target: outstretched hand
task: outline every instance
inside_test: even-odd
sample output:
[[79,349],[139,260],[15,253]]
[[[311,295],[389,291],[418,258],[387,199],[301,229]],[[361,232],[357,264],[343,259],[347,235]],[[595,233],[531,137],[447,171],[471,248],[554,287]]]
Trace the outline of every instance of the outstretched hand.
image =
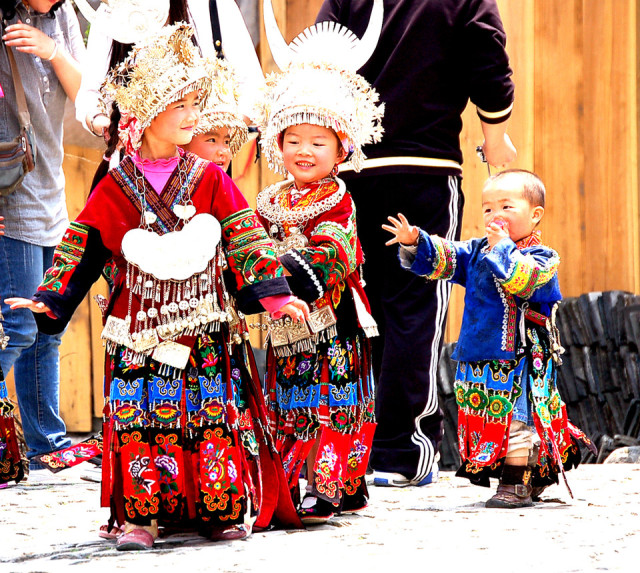
[[279,313],[282,313],[283,315],[287,315],[295,322],[301,322],[304,320],[309,318],[309,307],[306,302],[296,298],[296,299],[288,303],[279,309]]
[[4,302],[9,305],[11,309],[18,309],[25,308],[30,310],[35,313],[52,313],[48,306],[41,302],[37,302],[32,300],[18,297],[14,297],[5,299]]
[[383,229],[393,234],[395,236],[384,244],[391,245],[395,243],[400,243],[408,246],[416,244],[419,236],[419,231],[417,227],[411,225],[403,214],[399,213],[397,219],[391,216],[387,217],[392,225],[382,225]]

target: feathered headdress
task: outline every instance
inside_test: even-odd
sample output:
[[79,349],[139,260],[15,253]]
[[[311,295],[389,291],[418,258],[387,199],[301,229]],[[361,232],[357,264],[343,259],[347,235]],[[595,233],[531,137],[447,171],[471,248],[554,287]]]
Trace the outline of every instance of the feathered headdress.
[[287,45],[277,25],[270,0],[264,0],[265,27],[274,61],[283,72],[268,75],[262,99],[257,108],[256,118],[262,132],[262,148],[271,168],[286,174],[278,137],[287,127],[303,123],[315,124],[333,129],[341,138],[346,138],[351,152],[350,162],[356,172],[361,169],[364,158],[361,146],[380,141],[383,130],[381,124],[384,106],[378,103],[379,95],[364,78],[355,72],[367,62],[374,50],[382,28],[383,8],[382,0],[375,0],[366,34],[360,40],[349,30],[333,22],[323,22],[308,28]]
[[75,0],[76,5],[86,19],[93,27],[101,29],[105,35],[125,44],[131,44],[139,41],[146,36],[157,32],[166,24],[169,14],[170,0],[102,0],[99,7],[94,9],[87,0]]
[[209,61],[208,74],[212,82],[211,89],[207,101],[206,108],[203,108],[199,122],[193,134],[201,134],[225,127],[229,129],[231,154],[235,156],[240,149],[248,140],[248,129],[238,105],[239,97],[238,84],[232,68],[224,59],[217,58],[213,61]]
[[197,48],[192,42],[193,28],[185,23],[179,23],[172,26],[166,26],[155,35],[137,43],[126,60],[111,70],[107,76],[101,90],[106,109],[110,109],[110,103],[115,101],[121,114],[119,129],[119,135],[127,153],[132,154],[140,145],[143,131],[149,126],[152,120],[170,104],[192,91],[200,91],[202,105],[206,107],[208,94],[212,83],[208,73],[207,61],[201,57]]

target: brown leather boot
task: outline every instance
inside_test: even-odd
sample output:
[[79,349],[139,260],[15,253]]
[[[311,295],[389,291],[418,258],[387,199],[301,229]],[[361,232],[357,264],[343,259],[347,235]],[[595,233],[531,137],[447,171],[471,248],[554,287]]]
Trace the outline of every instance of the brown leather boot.
[[498,486],[496,494],[485,503],[486,508],[494,508],[511,509],[529,507],[533,505],[531,494],[532,488],[529,482],[531,472],[527,466],[514,466],[505,464],[500,482]]

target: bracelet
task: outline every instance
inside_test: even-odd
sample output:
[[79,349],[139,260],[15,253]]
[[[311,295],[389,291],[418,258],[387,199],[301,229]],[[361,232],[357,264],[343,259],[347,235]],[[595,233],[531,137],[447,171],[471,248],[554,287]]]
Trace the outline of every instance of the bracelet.
[[47,61],[52,61],[56,56],[58,52],[58,46],[57,42],[54,41],[54,48],[51,54],[47,59]]

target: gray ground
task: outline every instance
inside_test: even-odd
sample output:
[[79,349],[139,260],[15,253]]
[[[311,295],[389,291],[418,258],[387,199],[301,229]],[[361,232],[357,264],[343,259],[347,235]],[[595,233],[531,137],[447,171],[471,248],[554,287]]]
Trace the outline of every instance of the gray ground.
[[505,571],[580,572],[591,571],[639,571],[640,553],[640,466],[632,464],[585,465],[567,475],[575,497],[572,501],[564,486],[554,486],[543,493],[543,501],[523,510],[488,510],[482,505],[492,491],[472,486],[450,473],[442,473],[438,483],[419,488],[371,488],[371,505],[358,516],[335,517],[331,523],[305,531],[259,533],[244,541],[213,543],[188,534],[160,540],[153,552],[117,553],[113,543],[97,538],[98,527],[106,521],[107,510],[98,507],[99,485],[79,480],[84,465],[54,475],[52,483],[29,483],[0,490],[0,572],[109,571],[157,571],[281,572],[406,571]]

